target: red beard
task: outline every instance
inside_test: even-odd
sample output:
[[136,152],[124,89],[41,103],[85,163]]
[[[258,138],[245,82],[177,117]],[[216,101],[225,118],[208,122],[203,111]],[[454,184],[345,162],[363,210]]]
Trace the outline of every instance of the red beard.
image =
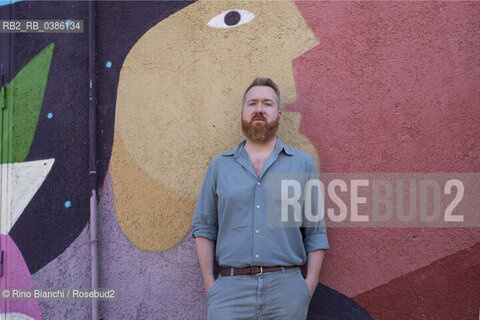
[[[264,116],[264,115],[260,113],[255,113],[250,121],[247,121],[242,118],[241,121],[242,130],[245,136],[250,140],[255,143],[264,143],[268,141],[275,136],[278,130],[280,119],[279,115],[273,122],[268,122]],[[261,119],[265,122],[252,122],[256,119]]]

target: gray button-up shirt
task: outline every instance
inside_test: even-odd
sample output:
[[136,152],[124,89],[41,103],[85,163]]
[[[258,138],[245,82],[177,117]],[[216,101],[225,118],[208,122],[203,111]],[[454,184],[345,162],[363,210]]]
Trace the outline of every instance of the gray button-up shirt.
[[[267,197],[269,204],[272,199],[267,193],[274,189],[267,186],[268,176],[286,173],[303,173],[314,179],[318,179],[315,163],[310,155],[285,145],[277,138],[276,145],[274,150],[265,163],[259,178],[244,148],[245,140],[232,150],[217,155],[209,165],[195,209],[192,224],[193,237],[205,237],[216,241],[216,260],[220,266],[244,267],[249,266],[286,266],[301,265],[306,263],[307,253],[318,249],[329,249],[324,220],[304,227],[275,227],[267,224]],[[273,208],[280,208],[280,197],[277,198],[278,206],[268,206],[269,211]],[[318,200],[311,203],[314,210],[319,205]],[[301,200],[302,211],[304,203],[302,195]],[[323,201],[320,206],[323,211]]]

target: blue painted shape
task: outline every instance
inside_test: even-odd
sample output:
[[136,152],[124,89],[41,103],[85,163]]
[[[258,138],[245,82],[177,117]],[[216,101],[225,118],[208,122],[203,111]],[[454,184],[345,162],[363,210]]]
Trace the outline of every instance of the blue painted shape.
[[70,201],[66,201],[65,203],[65,207],[67,208],[71,207],[71,202]]
[[4,6],[12,4],[17,2],[24,1],[22,0],[0,0],[0,6]]
[[112,66],[112,62],[110,61],[109,60],[106,64],[106,67],[109,68]]
[[310,302],[307,320],[329,320],[333,319],[338,320],[373,320],[369,313],[352,299],[333,289],[319,283]]
[[51,119],[53,116],[53,114],[52,113],[48,113],[47,117],[49,118],[47,119]]

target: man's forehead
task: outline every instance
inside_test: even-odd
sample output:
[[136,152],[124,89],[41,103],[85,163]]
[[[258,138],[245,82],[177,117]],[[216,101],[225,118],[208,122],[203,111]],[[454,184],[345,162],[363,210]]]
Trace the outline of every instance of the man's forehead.
[[247,92],[246,96],[246,100],[251,100],[260,99],[258,98],[273,100],[276,98],[276,94],[272,87],[266,86],[255,86],[251,88]]

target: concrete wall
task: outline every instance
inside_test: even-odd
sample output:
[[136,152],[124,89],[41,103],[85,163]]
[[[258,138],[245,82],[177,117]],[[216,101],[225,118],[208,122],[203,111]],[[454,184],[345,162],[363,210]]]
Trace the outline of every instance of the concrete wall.
[[[209,161],[218,153],[231,148],[242,139],[239,123],[241,95],[254,76],[267,75],[280,84],[285,109],[279,135],[285,143],[312,154],[323,172],[480,172],[480,93],[477,80],[480,76],[480,3],[474,2],[343,2],[289,1],[96,2],[96,56],[98,112],[97,153],[100,222],[100,286],[118,289],[118,300],[100,303],[101,315],[106,319],[204,319],[206,310],[204,292],[189,227],[196,198]],[[89,288],[88,91],[88,2],[0,1],[1,19],[84,19],[86,31],[80,34],[13,34],[0,34],[0,64],[7,104],[2,113],[2,167],[2,183],[11,187],[2,189],[2,213],[0,246],[6,253],[5,277],[0,278],[1,288]],[[326,256],[319,284],[310,304],[309,319],[476,319],[479,305],[480,229],[472,228],[331,228],[328,232],[331,247]],[[1,302],[0,312],[14,314],[20,319],[84,319],[90,316],[89,300],[29,300]]]

